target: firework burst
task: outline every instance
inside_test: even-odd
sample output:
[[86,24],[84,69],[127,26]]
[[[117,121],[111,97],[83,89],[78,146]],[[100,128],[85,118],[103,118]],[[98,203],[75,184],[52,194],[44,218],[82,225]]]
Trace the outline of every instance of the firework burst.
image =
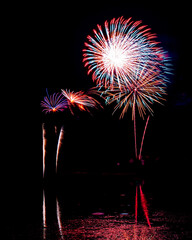
[[46,113],[55,112],[64,111],[64,109],[68,107],[67,101],[63,96],[63,95],[58,93],[54,93],[54,94],[49,96],[49,95],[45,97],[44,96],[44,101],[41,101],[41,106],[43,109],[42,111]]
[[166,57],[166,54],[158,44],[156,40],[156,35],[151,33],[149,28],[147,26],[141,25],[141,21],[133,22],[130,17],[127,21],[122,17],[120,18],[111,20],[109,25],[107,20],[104,25],[104,32],[99,24],[97,26],[98,30],[93,30],[94,33],[94,37],[88,36],[88,43],[85,41],[85,49],[83,49],[83,60],[84,64],[88,69],[88,74],[92,73],[92,78],[97,84],[113,88],[114,83],[118,83],[119,87],[124,82],[129,83],[135,74],[136,70],[144,68],[142,67],[147,65],[148,71],[157,71],[159,75],[163,75],[168,65]]
[[114,86],[113,89],[108,88],[107,90],[101,91],[97,91],[105,100],[107,104],[112,104],[110,103],[116,102],[117,103],[114,109],[114,113],[118,109],[122,109],[120,117],[121,119],[127,111],[129,107],[132,108],[132,118],[134,120],[136,107],[137,107],[140,116],[144,119],[145,114],[147,109],[153,115],[153,111],[150,105],[151,105],[155,102],[162,104],[160,100],[166,100],[161,96],[166,94],[165,87],[166,89],[166,82],[160,79],[157,72],[148,71],[144,67],[142,71],[139,70],[135,75],[135,79],[130,83],[122,82],[120,89],[119,86]]
[[97,100],[90,96],[86,94],[82,91],[76,92],[68,90],[62,90],[62,93],[67,100],[68,102],[69,107],[73,115],[72,107],[76,106],[82,111],[89,111],[88,109],[89,107],[94,108],[96,108],[99,103]]
[[[164,100],[163,96],[166,94],[165,87],[166,89],[166,80],[160,78],[158,72],[154,71],[150,71],[145,67],[141,70],[140,69],[135,73],[135,77],[129,83],[125,82],[126,81],[121,82],[121,88],[117,83],[112,89],[108,88],[107,90],[99,91],[98,92],[105,100],[106,103],[109,104],[116,102],[116,104],[114,108],[114,112],[121,108],[122,110],[120,118],[123,118],[125,114],[130,107],[132,110],[132,119],[134,122],[134,132],[135,150],[135,154],[136,158],[138,157],[137,152],[136,124],[136,109],[138,110],[140,117],[144,118],[146,111],[153,115],[153,111],[151,105],[156,102],[160,103]],[[147,119],[146,126],[144,132],[139,155],[140,160],[142,149],[146,128],[148,124],[149,116]]]

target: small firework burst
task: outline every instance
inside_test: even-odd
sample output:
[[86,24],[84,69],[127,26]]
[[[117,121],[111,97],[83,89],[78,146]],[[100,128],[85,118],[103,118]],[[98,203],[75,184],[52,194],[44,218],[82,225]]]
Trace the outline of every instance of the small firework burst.
[[97,100],[90,96],[86,94],[82,91],[76,92],[68,90],[62,90],[62,92],[63,96],[67,99],[68,103],[69,106],[72,113],[73,114],[72,108],[70,108],[76,106],[82,111],[89,111],[88,109],[89,107],[94,108],[96,108],[99,103]]
[[41,101],[41,106],[43,109],[42,111],[46,113],[55,112],[63,111],[68,107],[68,103],[67,101],[62,94],[58,93],[54,93],[54,94],[49,96],[49,95],[45,97],[44,96],[44,101]]

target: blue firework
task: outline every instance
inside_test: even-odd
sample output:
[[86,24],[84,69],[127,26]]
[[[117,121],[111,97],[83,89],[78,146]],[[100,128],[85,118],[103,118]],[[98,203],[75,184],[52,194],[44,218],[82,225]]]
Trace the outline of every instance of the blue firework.
[[48,93],[46,97],[44,97],[44,101],[41,101],[41,106],[43,109],[42,111],[46,113],[55,112],[64,111],[68,106],[67,98],[66,100],[63,95],[58,93],[54,93],[54,94],[49,96]]

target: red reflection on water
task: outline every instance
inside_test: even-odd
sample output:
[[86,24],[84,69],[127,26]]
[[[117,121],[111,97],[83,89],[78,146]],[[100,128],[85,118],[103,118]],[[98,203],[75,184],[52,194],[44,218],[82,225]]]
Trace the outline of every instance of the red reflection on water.
[[63,226],[63,235],[64,239],[72,239],[76,240],[87,239],[107,239],[111,240],[116,239],[124,240],[153,239],[163,239],[158,234],[158,233],[154,231],[146,225],[140,224],[133,224],[130,220],[126,219],[118,218],[113,218],[110,216],[106,216],[102,218],[100,216],[99,219],[94,217],[83,218],[79,219],[72,219],[66,220]]
[[135,203],[135,222],[137,225],[137,216],[138,202],[138,198],[137,187],[136,185],[136,190]]
[[63,234],[62,231],[63,226],[62,228],[61,215],[60,208],[58,199],[56,197],[56,207],[57,221],[58,226],[61,240],[64,240]]
[[103,216],[105,214],[102,212],[95,212],[91,214],[94,216]]
[[140,189],[141,203],[145,216],[149,227],[151,228],[151,225],[148,214],[147,202],[144,195],[142,191],[141,184],[139,187]]

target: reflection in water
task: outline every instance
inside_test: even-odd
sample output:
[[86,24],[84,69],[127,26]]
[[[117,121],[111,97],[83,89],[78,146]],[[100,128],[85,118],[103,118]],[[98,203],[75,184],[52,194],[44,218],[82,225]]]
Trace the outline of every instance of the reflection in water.
[[151,227],[151,224],[149,219],[147,206],[147,202],[144,195],[142,190],[141,185],[139,187],[140,189],[141,203],[145,216],[149,227]]
[[[72,217],[68,218],[64,217],[64,221],[62,223],[61,216],[61,211],[59,201],[57,196],[55,196],[56,206],[55,213],[56,211],[56,219],[54,220],[57,226],[57,233],[54,239],[60,240],[69,239],[76,239],[74,240],[83,239],[133,239],[159,239],[155,237],[155,230],[151,228],[151,224],[149,220],[146,200],[142,190],[141,184],[138,185],[136,185],[135,208],[135,213],[122,214],[122,213],[111,215],[107,215],[103,212],[97,212],[87,216]],[[43,190],[43,202],[42,206],[43,210],[43,239],[48,240],[47,229],[53,228],[54,224],[51,226],[47,226],[47,211],[46,207],[45,190]],[[147,220],[148,226],[143,222],[141,220],[138,224],[138,198],[139,194],[141,199],[141,205]],[[125,193],[121,195],[125,198]],[[135,214],[135,223],[134,220],[134,215]],[[51,195],[48,194],[47,197]]]
[[[140,195],[141,201],[141,205],[147,221],[149,227],[151,228],[151,224],[149,218],[148,212],[147,203],[146,199],[143,193],[141,184],[139,185]],[[136,184],[136,189],[135,204],[135,224],[137,224],[138,214],[138,187]]]
[[[147,240],[149,239],[154,240],[191,239],[187,237],[192,235],[191,225],[192,223],[192,216],[172,214],[169,212],[154,209],[150,199],[150,216],[148,213],[148,203],[149,197],[147,193],[147,188],[144,189],[144,185],[137,181],[137,185],[133,182],[130,184],[125,183],[126,187],[126,192],[124,188],[119,191],[113,189],[109,190],[105,187],[102,195],[101,189],[95,192],[95,186],[92,190],[84,192],[82,188],[78,191],[79,187],[73,188],[66,186],[59,191],[60,187],[56,191],[54,187],[47,186],[43,192],[42,213],[43,213],[41,233],[41,240],[113,240],[117,239],[124,240]],[[84,186],[84,180],[75,182]],[[24,238],[27,239],[39,239],[39,235],[35,238]]]
[[45,196],[45,192],[43,189],[43,239],[46,239],[46,227],[47,229],[46,220],[46,209]]
[[[121,217],[117,215],[97,216],[77,217],[64,218],[61,223],[62,225],[59,229],[53,224],[52,226],[48,226],[48,231],[53,232],[50,238],[50,234],[46,236],[45,240],[59,240],[63,239],[74,240],[113,240],[117,239],[124,240],[162,240],[185,239],[191,239],[191,231],[190,227],[184,231],[183,230],[182,221],[185,225],[188,220],[187,218],[183,219],[179,216],[173,216],[165,212],[161,212],[159,211],[154,213],[152,217],[153,221],[153,225],[150,229],[144,222],[139,222],[136,225],[132,220],[133,216],[129,217]],[[177,229],[174,228],[175,223],[177,226]],[[56,220],[55,224],[60,224]]]
[[63,235],[62,228],[63,230],[61,219],[61,213],[59,205],[59,202],[57,198],[56,199],[56,206],[57,220],[59,231],[61,239],[64,240]]
[[[47,231],[47,218],[46,207],[45,190],[43,190],[43,202],[42,206],[43,220],[43,239],[46,240],[47,240],[46,229]],[[63,240],[64,240],[63,235],[62,228],[63,230],[61,219],[61,213],[58,199],[56,196],[56,209],[57,223],[59,231],[60,239]]]
[[135,203],[135,224],[137,224],[137,218],[138,210],[137,212],[138,208],[138,195],[137,184],[136,186],[136,190]]
[[141,224],[136,225],[129,219],[112,216],[106,216],[104,217],[89,217],[81,219],[74,219],[68,220],[64,223],[63,234],[64,238],[69,239],[104,239],[111,239],[111,240],[115,239],[119,239],[123,240],[128,239],[164,239],[162,238],[157,238],[161,235],[153,229],[148,227],[147,225]]

